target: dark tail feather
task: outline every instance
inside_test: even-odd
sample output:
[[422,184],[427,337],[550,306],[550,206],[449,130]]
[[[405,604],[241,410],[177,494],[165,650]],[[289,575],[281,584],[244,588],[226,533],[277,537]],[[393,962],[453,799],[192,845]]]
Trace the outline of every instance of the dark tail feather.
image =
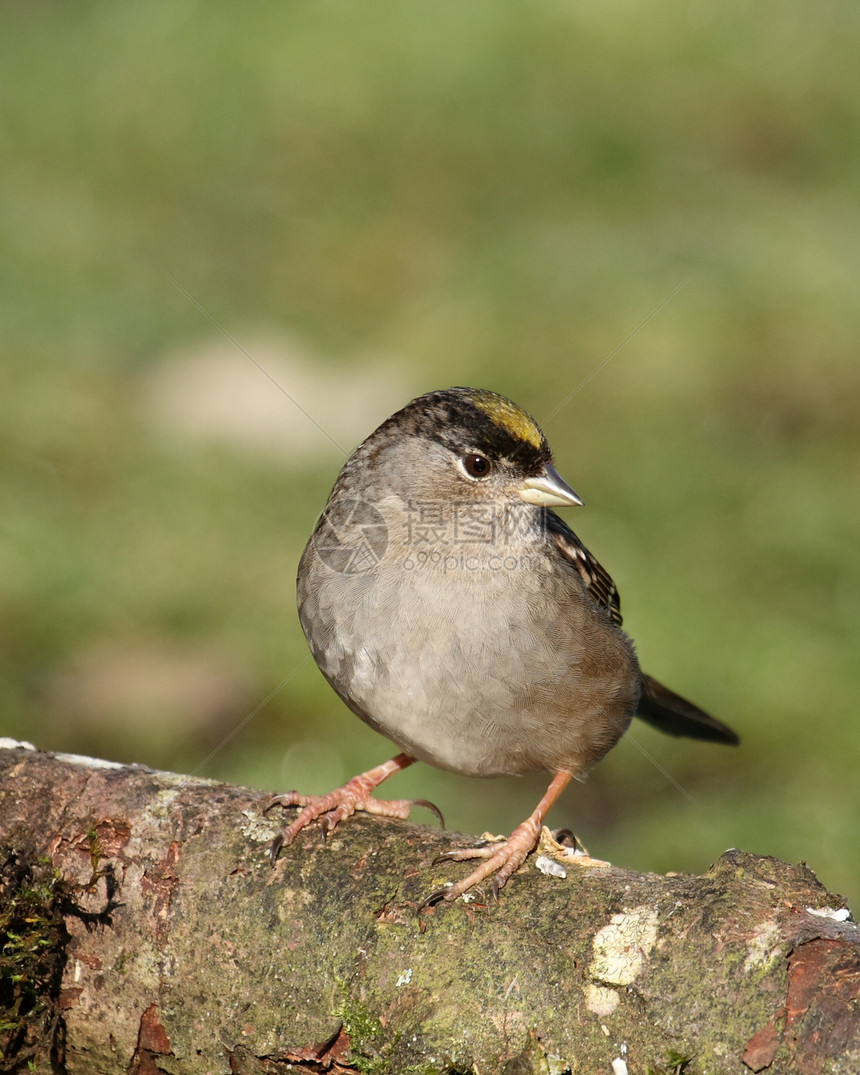
[[734,731],[699,708],[673,692],[651,677],[642,673],[642,693],[636,715],[663,732],[672,735],[731,744],[739,744],[739,738]]

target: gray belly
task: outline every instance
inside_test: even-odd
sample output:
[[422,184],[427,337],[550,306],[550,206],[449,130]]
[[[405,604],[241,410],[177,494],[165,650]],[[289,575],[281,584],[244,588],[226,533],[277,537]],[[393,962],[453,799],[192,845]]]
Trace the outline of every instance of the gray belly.
[[639,673],[631,643],[600,608],[577,593],[564,616],[547,613],[544,581],[533,570],[457,571],[442,578],[443,568],[409,572],[383,564],[377,572],[322,581],[299,595],[299,614],[314,657],[331,685],[359,716],[411,755],[443,769],[479,776],[563,769],[581,773],[597,762],[625,732],[638,701]]

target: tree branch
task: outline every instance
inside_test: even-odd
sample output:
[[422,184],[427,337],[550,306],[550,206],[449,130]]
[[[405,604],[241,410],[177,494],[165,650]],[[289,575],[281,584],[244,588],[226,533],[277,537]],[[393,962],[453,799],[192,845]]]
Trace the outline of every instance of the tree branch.
[[443,1072],[678,1072],[860,1072],[860,930],[807,868],[730,850],[703,876],[660,876],[570,863],[546,845],[512,879],[497,902],[459,902],[416,914],[426,893],[457,874],[457,865],[434,866],[432,859],[464,838],[410,824],[360,817],[345,823],[323,844],[316,829],[302,834],[272,868],[266,851],[284,814],[260,815],[265,793],[143,769],[17,748],[0,750],[0,924],[3,930],[1,999],[10,1016],[0,1026],[8,1071],[31,1056],[42,1069],[84,1073]]

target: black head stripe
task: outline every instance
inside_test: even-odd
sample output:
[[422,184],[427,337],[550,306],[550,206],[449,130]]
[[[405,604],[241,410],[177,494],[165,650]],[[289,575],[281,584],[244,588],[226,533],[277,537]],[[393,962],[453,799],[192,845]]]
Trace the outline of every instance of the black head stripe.
[[403,433],[435,439],[453,451],[463,450],[463,432],[467,429],[469,436],[468,447],[492,459],[512,459],[524,467],[550,460],[550,451],[545,438],[533,419],[505,397],[488,391],[463,388],[453,388],[427,394],[411,402],[389,421],[397,420]]

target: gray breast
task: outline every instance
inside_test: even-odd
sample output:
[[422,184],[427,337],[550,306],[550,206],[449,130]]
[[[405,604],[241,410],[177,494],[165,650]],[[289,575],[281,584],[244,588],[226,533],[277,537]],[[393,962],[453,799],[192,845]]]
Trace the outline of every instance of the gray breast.
[[605,612],[583,598],[574,575],[553,578],[548,605],[547,577],[531,561],[472,559],[463,556],[408,565],[401,556],[386,555],[371,570],[346,575],[318,565],[314,585],[299,585],[299,613],[312,653],[333,687],[359,716],[410,754],[439,767],[473,776],[567,768],[577,773],[590,767],[614,744],[627,727],[638,697],[638,669],[629,640],[611,624]]

